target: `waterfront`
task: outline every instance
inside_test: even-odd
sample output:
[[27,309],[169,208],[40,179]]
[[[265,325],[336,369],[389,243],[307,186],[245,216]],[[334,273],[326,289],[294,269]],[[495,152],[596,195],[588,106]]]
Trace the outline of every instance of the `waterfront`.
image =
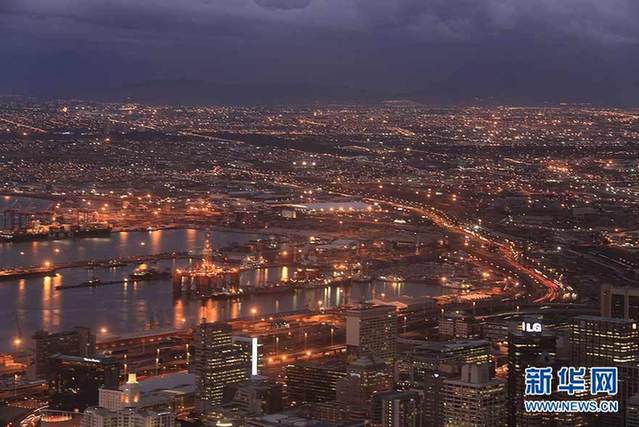
[[[158,328],[167,327],[178,328],[196,323],[204,314],[210,322],[251,315],[251,311],[254,307],[259,315],[318,307],[320,300],[322,307],[333,307],[349,301],[358,302],[362,297],[412,295],[435,295],[441,293],[441,288],[409,283],[396,284],[386,283],[357,284],[349,288],[325,288],[285,293],[258,295],[238,301],[205,301],[204,306],[200,301],[173,300],[170,279],[90,288],[55,290],[56,286],[74,285],[94,277],[106,281],[124,279],[136,266],[129,266],[93,269],[77,268],[60,270],[55,278],[33,278],[0,282],[0,334],[0,351],[12,350],[12,342],[18,333],[18,323],[25,339],[38,329],[54,331],[63,330],[82,325],[91,327],[101,336],[122,334],[154,327]],[[30,242],[0,245],[0,263],[1,267],[39,265],[47,261],[59,263],[91,259],[99,259],[177,251],[201,251],[207,232],[193,229],[179,230],[161,230],[149,232],[132,232],[114,233],[111,238],[96,238],[60,241]],[[240,278],[241,285],[259,284],[286,279],[292,267],[279,267],[243,272]],[[213,246],[219,248],[235,243],[239,244],[265,236],[228,232],[214,232],[211,236]],[[185,266],[189,260],[158,261],[157,268],[161,270]]]

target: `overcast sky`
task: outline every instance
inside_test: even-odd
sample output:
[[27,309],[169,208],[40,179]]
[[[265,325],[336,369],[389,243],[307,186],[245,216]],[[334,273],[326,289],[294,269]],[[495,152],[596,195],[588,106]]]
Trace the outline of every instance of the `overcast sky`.
[[0,0],[0,93],[16,93],[90,97],[133,84],[182,80],[233,86],[238,91],[277,84],[284,91],[287,84],[302,92],[307,85],[358,89],[383,98],[405,97],[435,102],[474,102],[478,100],[525,103],[573,101],[639,105],[639,0]]

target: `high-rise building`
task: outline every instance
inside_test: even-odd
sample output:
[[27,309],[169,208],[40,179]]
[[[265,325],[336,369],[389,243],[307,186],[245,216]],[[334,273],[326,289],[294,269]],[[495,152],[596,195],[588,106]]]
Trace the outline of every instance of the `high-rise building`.
[[389,391],[375,394],[372,399],[372,410],[371,425],[374,427],[422,427],[421,398],[420,393],[409,391],[404,392],[398,391]]
[[373,360],[369,356],[350,362],[346,368],[347,375],[337,380],[336,387],[336,400],[317,403],[312,404],[312,418],[338,425],[353,424],[361,423],[365,420],[370,420],[372,412],[371,399],[374,394],[393,390],[394,379],[385,363]]
[[250,375],[259,375],[259,373],[263,367],[263,345],[259,341],[257,337],[243,336],[233,336],[232,339],[233,343],[237,344],[245,354],[249,356],[250,360]]
[[168,411],[156,411],[145,409],[128,408],[116,411],[112,411],[101,407],[90,407],[85,410],[81,422],[81,427],[175,427],[175,413]]
[[338,380],[336,389],[337,393],[336,398],[337,402],[343,403],[357,409],[363,409],[369,406],[371,397],[376,393],[393,390],[394,378],[388,371],[387,367],[384,363],[378,362],[369,357],[363,357],[349,363],[346,369],[347,376]]
[[637,380],[639,373],[637,366],[639,359],[639,332],[636,321],[632,319],[590,316],[577,316],[572,321],[570,339],[572,359],[572,365],[589,367],[598,366],[614,366],[619,368],[619,392],[616,398],[621,408],[617,413],[601,414],[596,417],[597,424],[603,426],[614,426],[623,424],[626,402],[637,391],[638,385]]
[[463,365],[460,379],[447,379],[443,381],[442,392],[444,426],[491,427],[506,426],[506,407],[507,395],[505,382],[491,377],[492,365],[484,363],[484,364]]
[[377,393],[393,390],[394,379],[385,363],[375,361],[369,357],[364,357],[351,362],[346,368],[347,375],[337,380],[336,387],[336,400],[312,405],[315,410],[314,418],[324,421],[338,424],[362,422],[372,417],[371,398]]
[[608,284],[601,286],[600,304],[601,306],[601,316],[626,319],[631,319],[639,321],[639,289],[628,287],[614,287]]
[[295,405],[303,403],[311,403],[329,401],[336,399],[336,389],[338,380],[347,376],[345,364],[341,362],[329,362],[325,363],[317,362],[303,362],[295,364],[286,367],[286,381],[289,404]]
[[34,378],[41,379],[47,378],[49,362],[49,358],[54,355],[59,354],[74,356],[91,357],[95,354],[95,337],[89,328],[77,327],[72,330],[55,333],[49,333],[45,331],[39,331],[34,334],[32,338],[34,342],[34,357],[33,372]]
[[194,336],[192,369],[196,377],[196,403],[199,411],[203,413],[209,412],[213,407],[222,403],[224,386],[246,380],[249,376],[251,368],[249,355],[242,351],[242,347],[232,342],[232,329],[230,325],[221,323],[202,323],[194,332]]
[[64,355],[57,355],[49,358],[49,408],[68,411],[83,411],[86,407],[97,405],[99,400],[99,388],[117,389],[119,381],[120,363],[115,359],[103,357],[94,357],[90,358]]
[[570,337],[572,352],[572,361],[575,366],[613,366],[624,363],[637,361],[639,350],[639,330],[635,321],[630,319],[589,316],[578,316],[573,319]]
[[480,335],[481,329],[481,323],[473,316],[462,312],[454,311],[452,312],[447,312],[443,317],[439,319],[439,333],[442,338],[464,338],[469,339],[476,338]]
[[282,385],[266,377],[254,376],[245,381],[227,386],[224,391],[226,405],[233,407],[233,410],[243,415],[260,416],[279,412],[283,410],[283,394]]
[[454,378],[459,377],[463,364],[488,363],[492,361],[490,342],[483,340],[458,340],[423,344],[399,356],[396,367],[397,387],[405,391],[417,391],[423,394],[422,405],[423,415],[429,426],[443,426],[443,398],[442,391],[443,381],[448,378]]
[[398,328],[396,310],[394,306],[364,304],[346,312],[346,342],[349,355],[353,358],[369,356],[385,362],[390,366],[394,363],[396,355],[396,344]]
[[529,367],[543,367],[552,366],[555,361],[557,348],[556,337],[553,333],[546,331],[540,323],[536,323],[533,328],[509,332],[508,342],[508,425],[513,426],[531,426],[542,425],[544,421],[543,417],[539,414],[525,413],[523,406],[525,395],[525,370]]
[[639,427],[639,393],[629,398],[626,404],[625,415],[625,427]]

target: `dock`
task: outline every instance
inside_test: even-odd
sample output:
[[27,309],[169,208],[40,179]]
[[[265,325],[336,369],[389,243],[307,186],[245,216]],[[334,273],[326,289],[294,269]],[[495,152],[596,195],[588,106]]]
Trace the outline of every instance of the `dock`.
[[91,282],[82,283],[75,285],[69,285],[65,286],[59,285],[54,288],[56,290],[76,289],[79,288],[94,288],[112,285],[128,283],[128,280],[117,280],[115,281],[110,281],[90,283]]

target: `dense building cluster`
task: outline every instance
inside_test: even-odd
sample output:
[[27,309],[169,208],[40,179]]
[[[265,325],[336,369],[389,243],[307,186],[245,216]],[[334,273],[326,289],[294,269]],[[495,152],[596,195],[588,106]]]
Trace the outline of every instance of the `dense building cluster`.
[[[534,426],[639,425],[639,292],[635,289],[639,276],[639,111],[574,105],[530,108],[498,107],[428,107],[400,101],[368,106],[342,105],[243,107],[179,107],[70,101],[45,103],[4,97],[0,102],[0,247],[11,261],[0,265],[1,286],[43,286],[43,300],[69,298],[86,291],[98,298],[104,286],[137,291],[151,281],[165,290],[173,311],[160,327],[132,316],[128,330],[62,328],[63,305],[47,313],[52,331],[21,329],[28,311],[16,301],[15,323],[0,326],[12,333],[11,350],[0,356],[0,420],[28,427],[40,423],[93,427],[201,425],[221,427],[319,427]],[[65,242],[68,246],[51,246],[57,255],[86,238],[112,239],[122,234],[120,245],[137,251],[79,250],[72,259],[40,258],[50,242]],[[191,244],[199,230],[206,235],[203,248],[175,247],[161,252],[157,230],[187,230]],[[546,401],[617,409],[613,411],[531,411],[529,405]],[[215,249],[208,242],[217,229],[253,236]],[[81,283],[68,282],[88,270],[123,276],[119,268],[139,266],[120,280],[92,277]],[[616,368],[615,393],[597,393],[595,385],[612,387],[612,380],[597,378],[598,368]],[[538,393],[532,381],[552,374],[554,388]],[[136,305],[155,303],[153,290],[135,295]],[[279,304],[289,297],[295,309],[282,311]],[[196,304],[197,319],[188,318],[188,309]],[[571,390],[564,382],[566,372],[572,372]],[[170,267],[165,271],[152,266],[159,261]]]

